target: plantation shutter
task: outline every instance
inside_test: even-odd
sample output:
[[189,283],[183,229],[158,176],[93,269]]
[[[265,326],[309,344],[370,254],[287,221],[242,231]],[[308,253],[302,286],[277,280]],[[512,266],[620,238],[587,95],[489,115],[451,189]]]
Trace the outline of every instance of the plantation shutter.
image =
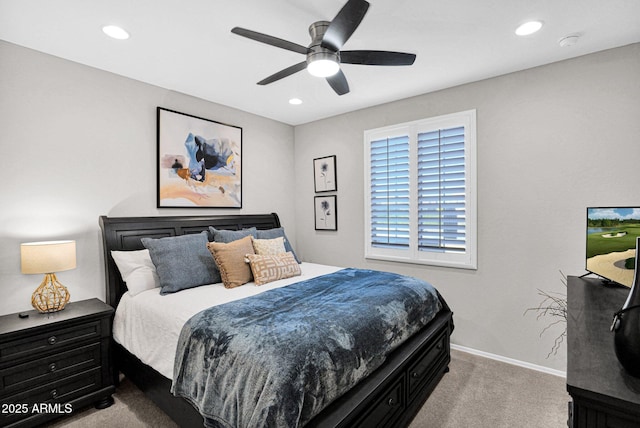
[[370,149],[370,175],[371,245],[378,247],[409,247],[410,236],[409,223],[409,181],[410,177],[409,166],[409,136],[401,136],[372,141]]
[[446,251],[463,252],[467,249],[466,226],[466,207],[465,200],[466,190],[465,167],[465,130],[463,126],[453,128],[437,130],[418,134],[418,247],[420,251],[430,251],[441,252]]

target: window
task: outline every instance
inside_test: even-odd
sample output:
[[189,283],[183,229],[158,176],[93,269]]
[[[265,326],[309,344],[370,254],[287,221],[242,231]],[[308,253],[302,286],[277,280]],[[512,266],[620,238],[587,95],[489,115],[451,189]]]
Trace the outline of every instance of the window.
[[462,112],[388,127],[365,131],[365,213],[366,258],[476,269],[476,189],[475,110]]

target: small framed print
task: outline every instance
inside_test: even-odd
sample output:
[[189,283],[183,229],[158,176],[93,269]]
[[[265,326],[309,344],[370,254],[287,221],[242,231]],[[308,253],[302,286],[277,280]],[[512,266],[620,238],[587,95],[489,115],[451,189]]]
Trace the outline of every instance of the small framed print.
[[326,230],[337,231],[337,200],[336,195],[331,195],[329,196],[315,196],[314,200],[315,204],[315,230]]
[[333,155],[314,159],[314,178],[315,192],[318,193],[324,192],[337,191],[336,157],[337,156]]

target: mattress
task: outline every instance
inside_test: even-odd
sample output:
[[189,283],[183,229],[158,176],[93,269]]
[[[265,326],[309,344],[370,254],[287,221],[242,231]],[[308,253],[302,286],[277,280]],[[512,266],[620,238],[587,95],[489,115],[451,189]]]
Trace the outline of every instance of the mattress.
[[301,276],[281,280],[258,286],[251,282],[239,287],[228,289],[221,283],[202,286],[181,291],[173,294],[160,295],[160,288],[148,290],[133,296],[127,292],[122,297],[116,311],[113,324],[113,334],[114,340],[145,363],[167,378],[172,380],[176,349],[182,327],[192,316],[210,307],[238,300],[270,290],[338,271],[343,268],[303,262],[300,266],[302,272]]

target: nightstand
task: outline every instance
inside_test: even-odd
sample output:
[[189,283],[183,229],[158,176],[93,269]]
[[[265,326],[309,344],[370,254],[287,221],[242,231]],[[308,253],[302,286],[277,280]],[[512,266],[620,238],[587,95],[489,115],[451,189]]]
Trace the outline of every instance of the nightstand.
[[41,314],[34,310],[26,312],[28,318],[20,318],[17,313],[0,316],[0,426],[16,427],[33,426],[64,415],[91,404],[103,409],[114,403],[111,395],[115,390],[111,359],[111,321],[114,312],[113,308],[97,299],[90,299],[82,301],[69,303],[64,310],[50,314]]

